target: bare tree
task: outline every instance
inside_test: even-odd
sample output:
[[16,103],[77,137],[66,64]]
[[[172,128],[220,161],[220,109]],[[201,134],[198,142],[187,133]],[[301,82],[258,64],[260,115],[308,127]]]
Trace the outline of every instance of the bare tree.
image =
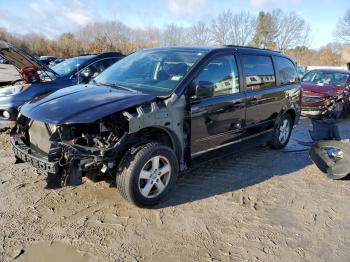
[[279,10],[274,10],[272,13],[273,20],[276,26],[276,36],[275,38],[276,48],[282,51],[289,49],[298,45],[304,45],[306,44],[310,29],[308,25],[304,19],[293,12],[286,14]]
[[200,21],[195,24],[189,29],[189,33],[188,37],[190,41],[191,44],[200,45],[208,45],[210,42],[211,35],[208,27],[204,22]]
[[48,46],[49,40],[47,39],[43,36],[35,33],[32,33],[27,35],[26,34],[23,38],[24,43],[25,42],[28,49],[33,53],[39,55],[44,55],[48,54]]
[[188,39],[187,38],[188,35],[186,30],[184,27],[174,24],[168,24],[164,30],[163,29],[162,35],[163,41],[162,39],[162,44],[166,46],[170,46],[183,45],[188,43]]
[[81,46],[81,41],[77,39],[73,33],[64,33],[60,35],[60,36],[56,42],[56,49],[60,56],[66,57],[71,56],[75,56],[80,54],[83,53],[82,44]]
[[335,36],[341,41],[346,43],[350,43],[350,9],[348,9],[345,14],[343,18],[342,18],[338,21],[336,30],[335,31]]
[[211,29],[212,41],[217,44],[221,45],[230,44],[230,33],[232,21],[232,16],[233,16],[232,12],[229,10],[221,13],[217,18],[212,21],[211,25]]
[[242,12],[232,15],[231,21],[231,26],[229,35],[230,43],[232,44],[244,46],[248,44],[253,38],[255,32],[256,24],[256,19],[251,13],[243,11],[240,11]]
[[97,50],[104,51],[109,51],[116,50],[120,51],[128,49],[130,33],[131,29],[125,25],[121,22],[113,21],[107,21],[105,22],[98,22],[90,24],[78,30],[77,34],[79,38],[83,40],[84,44],[85,44],[84,49],[89,49],[89,46],[92,45],[96,46],[96,41],[99,42]]

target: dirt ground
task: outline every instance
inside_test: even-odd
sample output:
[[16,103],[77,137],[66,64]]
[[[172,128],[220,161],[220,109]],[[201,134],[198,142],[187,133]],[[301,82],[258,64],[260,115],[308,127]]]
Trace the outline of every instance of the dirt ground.
[[[350,180],[333,181],[328,179],[309,161],[307,149],[297,144],[296,139],[309,140],[307,131],[311,123],[304,119],[294,131],[292,140],[285,151],[273,151],[261,146],[236,146],[235,150],[227,149],[197,160],[193,169],[180,177],[173,191],[162,204],[153,209],[139,209],[124,201],[109,179],[95,183],[85,178],[82,186],[57,189],[47,189],[45,176],[39,174],[28,163],[16,164],[10,148],[8,134],[0,133],[0,261],[197,261],[350,261],[350,201]],[[350,137],[350,119],[341,124],[342,137]]]

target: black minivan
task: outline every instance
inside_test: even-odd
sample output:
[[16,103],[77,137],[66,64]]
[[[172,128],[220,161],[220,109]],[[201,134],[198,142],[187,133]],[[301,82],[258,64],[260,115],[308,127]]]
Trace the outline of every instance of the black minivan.
[[172,189],[178,173],[189,168],[195,157],[203,153],[265,134],[270,134],[268,144],[272,149],[281,149],[287,145],[294,125],[298,122],[300,114],[300,82],[295,64],[291,58],[278,52],[253,48],[232,46],[222,47],[168,47],[142,50],[134,53],[119,61],[98,76],[89,84],[66,88],[23,105],[16,127],[12,131],[11,141],[17,159],[29,162],[37,168],[47,171],[50,176],[59,177],[63,185],[69,184],[74,185],[81,183],[82,176],[90,172],[97,174],[107,173],[115,176],[117,186],[123,196],[128,200],[139,206],[154,206]]

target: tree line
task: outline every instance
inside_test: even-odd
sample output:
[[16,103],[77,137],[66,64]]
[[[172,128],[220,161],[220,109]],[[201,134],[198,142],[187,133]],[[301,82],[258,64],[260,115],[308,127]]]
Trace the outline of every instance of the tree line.
[[72,57],[80,54],[113,51],[117,51],[128,54],[140,49],[162,46],[189,45],[236,45],[257,47],[277,50],[292,55],[300,64],[307,65],[316,64],[339,65],[341,44],[350,41],[350,8],[345,14],[343,18],[339,20],[335,34],[341,43],[331,43],[316,51],[309,49],[311,33],[311,28],[304,18],[293,12],[286,13],[278,9],[270,12],[261,11],[257,16],[245,11],[235,13],[229,10],[223,12],[209,22],[199,21],[188,27],[176,24],[169,24],[162,28],[153,27],[143,28],[132,28],[119,21],[108,21],[92,23],[78,29],[74,32],[66,32],[54,39],[49,39],[42,35],[35,33],[24,35],[15,35],[0,27],[0,39],[14,44],[36,55],[53,55],[61,57]]

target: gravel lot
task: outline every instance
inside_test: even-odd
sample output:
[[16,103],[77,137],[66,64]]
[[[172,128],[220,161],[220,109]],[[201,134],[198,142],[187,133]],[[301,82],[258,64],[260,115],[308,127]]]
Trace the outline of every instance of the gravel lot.
[[[174,190],[162,205],[150,210],[137,208],[124,201],[109,179],[95,183],[85,178],[82,186],[47,190],[45,176],[39,174],[28,164],[14,164],[14,157],[10,149],[8,134],[0,133],[0,241],[0,261],[48,261],[47,256],[52,261],[348,261],[350,256],[350,224],[348,218],[350,214],[350,188],[348,180],[330,181],[310,162],[307,151],[293,152],[274,151],[250,143],[250,147],[236,146],[234,150],[226,149],[206,157],[199,158],[191,171],[181,176]],[[294,139],[309,140],[307,133],[311,123],[305,118],[295,130],[287,150],[304,149]],[[344,120],[341,127],[343,137],[348,137],[350,129],[350,120]]]

